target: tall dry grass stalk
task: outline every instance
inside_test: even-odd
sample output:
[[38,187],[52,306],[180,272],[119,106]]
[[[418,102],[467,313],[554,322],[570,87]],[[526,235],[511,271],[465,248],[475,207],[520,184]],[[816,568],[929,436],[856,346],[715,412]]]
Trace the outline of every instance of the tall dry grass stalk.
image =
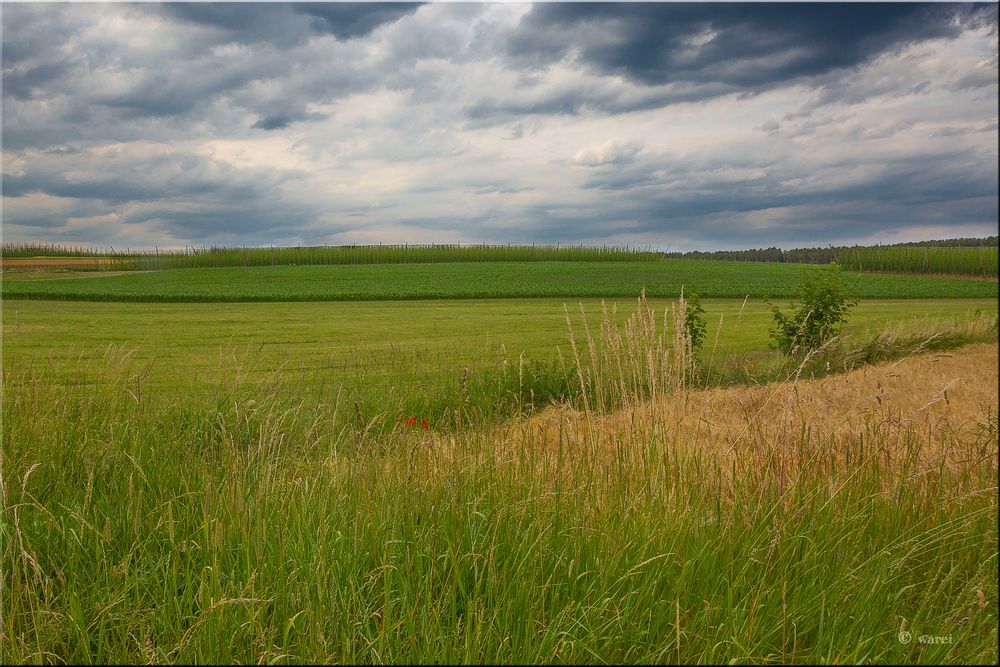
[[691,337],[686,327],[687,303],[682,290],[678,300],[662,310],[662,325],[657,326],[657,313],[647,300],[644,288],[637,300],[637,309],[620,322],[617,303],[609,309],[602,300],[602,319],[597,339],[592,335],[582,303],[579,308],[583,334],[579,344],[568,309],[564,307],[573,357],[574,369],[580,387],[580,401],[585,410],[593,409],[600,413],[625,408],[668,393],[681,392],[688,388],[697,373],[697,360],[692,348]]

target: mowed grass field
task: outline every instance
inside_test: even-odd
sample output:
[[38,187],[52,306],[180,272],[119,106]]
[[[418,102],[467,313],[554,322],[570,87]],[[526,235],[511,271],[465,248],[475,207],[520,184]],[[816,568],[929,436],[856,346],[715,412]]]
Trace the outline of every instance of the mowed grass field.
[[[842,342],[812,359],[786,358],[768,349],[769,312],[745,274],[729,273],[733,298],[704,298],[708,330],[699,375],[676,358],[675,300],[682,284],[708,295],[716,268],[661,275],[663,296],[641,304],[634,298],[649,276],[618,262],[557,269],[543,262],[471,269],[464,265],[194,269],[108,277],[3,282],[3,522],[3,662],[164,663],[721,663],[997,663],[997,368],[996,283],[853,275],[852,293],[899,290],[896,299],[864,298],[851,312]],[[154,300],[167,293],[191,300],[201,274],[206,296],[292,295],[287,302],[149,303],[27,299],[38,285],[83,285],[92,298]],[[800,279],[795,266],[748,265],[780,306]],[[347,294],[382,294],[374,301],[328,300],[333,284]],[[465,294],[494,285],[490,298],[448,299],[437,293]],[[587,297],[544,296],[547,289],[581,290]],[[496,298],[509,287],[525,298]],[[452,283],[478,275],[471,289]],[[308,303],[294,296],[328,294]]]
[[[148,369],[142,381],[155,390],[213,391],[239,371],[248,382],[267,383],[278,373],[293,386],[336,392],[340,386],[366,391],[374,385],[393,388],[394,399],[409,387],[416,393],[433,391],[444,383],[457,384],[465,366],[480,369],[521,360],[548,362],[571,354],[566,309],[575,328],[582,329],[581,306],[589,327],[597,332],[602,318],[602,304],[619,310],[619,320],[636,311],[636,299],[590,299],[436,300],[425,301],[185,304],[99,303],[17,300],[6,303],[3,310],[4,372],[10,374],[32,369],[67,382],[82,382],[91,361],[106,358],[110,345]],[[986,299],[863,300],[853,309],[845,335],[864,336],[890,328],[929,331],[967,319],[978,312],[997,315],[997,300]],[[708,332],[705,354],[778,356],[768,351],[771,313],[760,299],[704,299]],[[661,316],[675,301],[651,298],[650,305]]]
[[[264,301],[309,301],[441,299],[635,297],[644,287],[649,297],[676,298],[682,287],[706,297],[741,298],[746,296],[780,298],[793,296],[806,265],[722,262],[695,260],[666,260],[635,262],[454,262],[450,263],[310,266],[260,266],[170,270],[88,278],[4,281],[3,299],[35,298],[103,301],[187,302]],[[845,272],[848,293],[857,298],[997,298],[999,285],[993,281]]]

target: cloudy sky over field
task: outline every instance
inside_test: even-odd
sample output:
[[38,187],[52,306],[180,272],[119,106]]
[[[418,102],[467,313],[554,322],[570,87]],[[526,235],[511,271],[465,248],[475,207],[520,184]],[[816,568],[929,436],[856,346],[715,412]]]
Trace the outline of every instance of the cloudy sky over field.
[[909,240],[997,234],[998,45],[996,5],[444,4],[135,4],[67,5],[2,4],[3,58],[3,240],[64,242],[136,247],[232,244],[477,242],[639,244],[683,250]]

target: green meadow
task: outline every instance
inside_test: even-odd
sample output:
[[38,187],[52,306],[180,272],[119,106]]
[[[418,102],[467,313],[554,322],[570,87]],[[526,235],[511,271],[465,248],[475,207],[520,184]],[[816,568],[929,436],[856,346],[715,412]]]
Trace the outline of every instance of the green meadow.
[[[364,387],[406,376],[420,390],[458,378],[465,366],[485,367],[523,359],[548,362],[570,352],[566,308],[578,329],[582,325],[581,307],[591,328],[598,329],[602,316],[601,299],[524,299],[290,303],[233,303],[215,304],[99,303],[17,300],[6,303],[3,311],[4,371],[9,374],[29,369],[45,369],[56,377],[77,378],[88,361],[104,358],[110,345],[150,366],[146,383],[157,389],[215,387],[239,367],[260,382],[270,381],[275,371],[299,387]],[[927,330],[965,320],[978,312],[996,315],[998,302],[987,299],[863,300],[853,311],[845,335],[861,336],[889,328]],[[707,354],[779,356],[768,349],[771,314],[760,299],[704,299],[708,327]],[[606,300],[607,308],[617,308],[621,319],[636,309],[636,299]],[[655,298],[649,303],[661,315],[674,301]]]

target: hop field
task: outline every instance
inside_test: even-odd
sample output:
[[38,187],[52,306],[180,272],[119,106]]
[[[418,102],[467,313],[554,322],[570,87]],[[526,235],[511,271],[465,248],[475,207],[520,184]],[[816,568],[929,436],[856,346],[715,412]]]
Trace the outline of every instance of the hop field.
[[996,278],[998,274],[998,247],[920,247],[890,246],[888,247],[861,247],[841,249],[838,253],[838,259],[845,268],[861,271],[870,271],[977,276],[988,278]]
[[648,249],[612,246],[596,247],[583,246],[467,245],[448,244],[430,245],[374,245],[283,247],[225,247],[193,248],[177,251],[151,251],[102,249],[51,244],[3,244],[1,256],[15,258],[56,257],[79,257],[102,258],[112,261],[120,268],[132,270],[157,270],[175,268],[215,268],[236,266],[375,264],[465,262],[590,261],[657,261],[663,258],[661,253]]
[[951,275],[995,279],[998,274],[998,259],[997,236],[978,239],[958,239],[889,245],[804,248],[785,250],[776,247],[747,250],[676,253],[665,253],[666,257],[691,259],[762,262],[815,263],[823,264],[837,262],[846,268],[856,271]]
[[472,262],[527,262],[550,261],[585,262],[657,262],[669,258],[680,258],[755,262],[816,263],[838,262],[846,268],[859,271],[931,274],[994,278],[998,275],[998,250],[995,236],[984,239],[966,239],[914,244],[791,249],[784,251],[777,248],[735,251],[675,253],[654,251],[650,248],[566,246],[475,245],[397,245],[282,247],[226,247],[190,248],[180,251],[144,251],[104,249],[52,244],[3,244],[1,255],[6,260],[21,260],[21,264],[50,262],[55,258],[90,259],[94,262],[80,264],[90,270],[159,270],[179,268],[210,268],[294,265],[300,266]]

